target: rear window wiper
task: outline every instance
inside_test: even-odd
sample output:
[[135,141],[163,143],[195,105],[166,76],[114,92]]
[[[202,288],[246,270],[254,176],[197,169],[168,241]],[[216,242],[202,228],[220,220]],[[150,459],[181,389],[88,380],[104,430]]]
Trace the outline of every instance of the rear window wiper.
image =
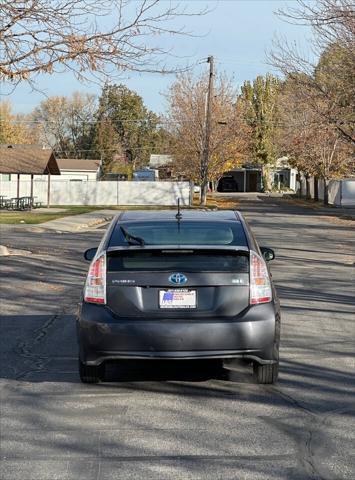
[[131,245],[138,245],[136,244],[143,246],[145,245],[145,242],[143,238],[132,235],[123,227],[121,225],[120,228],[127,242]]

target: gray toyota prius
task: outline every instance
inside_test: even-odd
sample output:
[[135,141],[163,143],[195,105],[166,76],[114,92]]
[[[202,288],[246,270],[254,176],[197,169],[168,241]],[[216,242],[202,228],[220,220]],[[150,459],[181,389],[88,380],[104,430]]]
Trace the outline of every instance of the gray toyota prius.
[[274,258],[274,251],[267,247],[259,247],[249,227],[240,212],[223,210],[217,211],[197,210],[126,211],[115,216],[98,247],[87,250],[83,256],[91,261],[77,318],[77,329],[79,348],[79,369],[81,382],[95,383],[104,378],[105,362],[126,359],[209,359],[248,359],[253,365],[256,380],[260,383],[275,383],[278,375],[280,330],[280,306],[267,263]]

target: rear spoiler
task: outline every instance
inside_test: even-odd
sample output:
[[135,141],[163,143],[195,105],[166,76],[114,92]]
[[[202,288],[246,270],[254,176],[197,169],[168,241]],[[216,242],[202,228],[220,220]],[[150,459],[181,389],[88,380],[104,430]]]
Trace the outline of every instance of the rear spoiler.
[[221,246],[209,245],[145,245],[143,246],[138,245],[116,246],[107,248],[106,252],[109,254],[114,252],[135,251],[166,251],[164,252],[173,251],[203,251],[210,250],[208,251],[241,252],[249,252],[249,248],[246,246],[227,246],[219,245]]

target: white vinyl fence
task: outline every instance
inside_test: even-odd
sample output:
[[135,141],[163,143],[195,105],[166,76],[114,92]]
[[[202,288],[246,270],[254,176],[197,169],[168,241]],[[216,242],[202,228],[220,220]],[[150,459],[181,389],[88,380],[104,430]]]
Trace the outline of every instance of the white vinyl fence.
[[[176,182],[120,181],[56,181],[52,176],[50,188],[50,205],[132,205],[136,206],[153,205],[158,205],[173,206],[177,204],[177,199],[180,198],[180,202],[182,206],[190,206],[191,190],[190,182]],[[38,180],[34,180],[33,194],[37,201],[46,205],[48,188],[47,181]],[[9,197],[17,197],[17,180],[8,181],[0,180],[0,194]],[[30,196],[30,180],[20,181],[20,196]]]
[[[355,178],[351,178],[349,179],[335,180],[331,180],[329,183],[328,196],[329,194],[329,203],[335,206],[350,207],[355,207]],[[320,200],[323,200],[324,196],[324,182],[320,179],[318,182],[318,195]],[[310,194],[311,198],[314,198],[314,180],[312,176],[309,183],[310,187]],[[305,178],[302,178],[302,189],[303,195],[305,195],[306,189],[306,182]]]
[[355,207],[355,178],[351,179],[341,181],[340,190],[339,197],[340,195],[340,203],[342,206],[349,207]]

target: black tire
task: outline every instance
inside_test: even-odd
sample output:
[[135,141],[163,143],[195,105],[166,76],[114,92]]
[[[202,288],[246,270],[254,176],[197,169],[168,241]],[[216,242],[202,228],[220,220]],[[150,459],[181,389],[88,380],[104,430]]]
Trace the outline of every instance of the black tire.
[[279,362],[272,364],[267,364],[263,365],[256,363],[253,364],[254,375],[256,379],[258,384],[272,384],[276,383],[278,378]]
[[79,373],[80,379],[82,383],[92,383],[90,384],[98,383],[103,379],[104,375],[104,365],[94,366],[89,365],[91,366],[86,365],[79,360]]

